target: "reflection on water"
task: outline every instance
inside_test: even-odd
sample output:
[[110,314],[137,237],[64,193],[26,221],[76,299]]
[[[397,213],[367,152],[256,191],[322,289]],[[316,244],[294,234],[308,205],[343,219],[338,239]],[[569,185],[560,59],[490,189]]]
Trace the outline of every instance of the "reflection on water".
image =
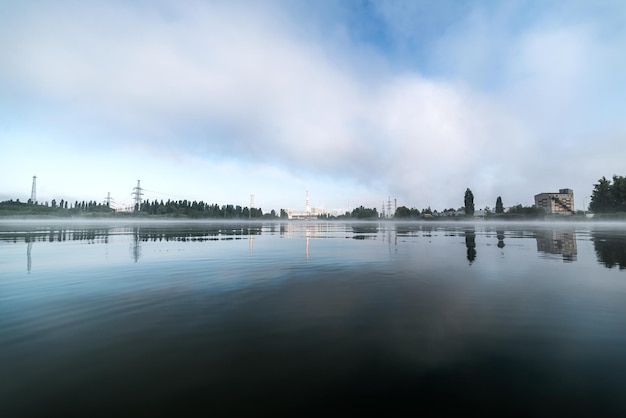
[[28,241],[27,244],[27,270],[29,274],[30,274],[32,267],[32,249],[33,243],[32,241]]
[[576,235],[574,231],[552,230],[539,230],[536,235],[537,243],[537,250],[546,254],[562,255],[563,261],[568,262],[576,261],[577,255]]
[[588,416],[625,416],[626,358],[626,279],[626,228],[537,224],[385,223],[300,222],[264,223],[149,223],[102,225],[0,224],[0,312],[1,416],[117,416],[121,410],[128,416],[301,416],[303,411],[319,416],[373,412],[388,416],[467,416],[478,410],[506,415],[555,416],[570,413]]
[[476,248],[476,241],[475,243],[476,236],[474,227],[468,227],[465,231],[465,244],[467,248],[467,259],[471,265],[475,261],[477,253]]
[[621,270],[626,268],[626,235],[622,234],[618,235],[614,233],[602,231],[594,231],[591,238],[593,242],[598,261],[608,268],[618,267]]
[[498,245],[497,243],[498,248],[502,248],[501,249],[505,247],[504,239],[505,237],[505,233],[503,229],[499,229],[496,231],[497,235]]
[[[477,230],[475,225],[455,224],[370,222],[366,223],[292,222],[275,223],[225,224],[149,224],[138,226],[60,226],[22,225],[18,227],[0,226],[0,242],[26,243],[27,263],[27,272],[31,272],[33,264],[33,243],[81,242],[92,244],[108,244],[111,239],[130,236],[130,257],[136,264],[142,257],[142,243],[153,242],[204,242],[248,239],[250,255],[254,248],[254,237],[262,235],[278,235],[284,238],[304,238],[304,256],[308,259],[310,255],[310,240],[347,237],[357,240],[382,240],[388,244],[389,251],[398,251],[398,239],[422,237],[426,239],[462,236],[466,247],[466,259],[471,266],[476,260],[482,236],[490,236],[490,228]],[[535,225],[517,225],[510,227],[500,225],[494,229],[498,249],[504,249],[506,236],[515,239],[535,238],[537,253],[546,256],[558,255],[566,262],[576,262],[578,257],[577,238],[575,229],[551,228]],[[590,232],[598,262],[608,268],[626,269],[626,234],[599,229]],[[583,237],[587,236],[587,232],[583,230]]]
[[133,235],[132,233],[133,240],[131,244],[131,250],[132,258],[136,264],[139,259],[141,254],[141,247],[140,243],[142,240],[140,236],[140,231],[138,227],[134,228],[133,229]]

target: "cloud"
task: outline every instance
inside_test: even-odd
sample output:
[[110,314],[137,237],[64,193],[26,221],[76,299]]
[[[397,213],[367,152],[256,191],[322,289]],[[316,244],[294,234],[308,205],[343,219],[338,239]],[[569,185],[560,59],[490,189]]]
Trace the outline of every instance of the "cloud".
[[[190,158],[208,163],[263,167],[268,179],[292,177],[290,185],[300,185],[306,178],[337,195],[331,184],[355,188],[374,204],[389,195],[410,206],[459,207],[466,187],[472,188],[479,204],[493,205],[498,194],[511,203],[531,203],[533,194],[557,187],[590,188],[595,178],[609,173],[599,150],[591,150],[585,160],[598,165],[578,176],[575,169],[581,150],[604,138],[618,138],[626,129],[614,110],[603,113],[603,103],[619,104],[610,87],[623,92],[624,59],[615,56],[624,44],[623,30],[608,39],[592,21],[559,21],[548,17],[522,22],[516,7],[454,7],[447,2],[437,8],[414,2],[385,2],[373,4],[371,20],[382,19],[385,43],[366,45],[367,38],[344,36],[357,30],[358,22],[332,23],[333,31],[323,32],[325,22],[305,21],[307,6],[289,8],[282,3],[197,2],[151,3],[100,2],[63,5],[48,3],[12,9],[0,34],[0,49],[6,51],[0,73],[0,89],[9,93],[0,106],[12,109],[16,119],[2,122],[16,129],[31,126],[78,149],[88,143],[88,150],[111,148],[138,154],[149,152],[173,165]],[[621,153],[626,150],[612,139],[607,141]],[[411,53],[421,60],[411,67]],[[232,184],[243,185],[243,176]]]

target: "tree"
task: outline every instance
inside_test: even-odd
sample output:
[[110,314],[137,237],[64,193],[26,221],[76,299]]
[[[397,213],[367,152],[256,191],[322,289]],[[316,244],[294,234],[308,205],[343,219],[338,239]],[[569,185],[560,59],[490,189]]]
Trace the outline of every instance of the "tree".
[[592,193],[590,205],[589,206],[590,210],[596,213],[604,213],[613,211],[613,205],[612,188],[611,181],[607,179],[604,176],[600,179],[599,179],[597,184],[594,184],[594,189]]
[[504,213],[504,210],[502,200],[500,196],[498,196],[496,202],[495,209],[495,213],[498,214]]
[[395,218],[410,218],[411,216],[411,210],[405,206],[400,206],[399,208],[398,206],[394,215]]
[[473,216],[474,212],[474,197],[472,192],[468,187],[467,189],[464,198],[465,213],[468,215]]
[[626,178],[622,176],[613,175],[612,196],[612,200],[613,206],[615,211],[620,212],[626,212]]
[[378,213],[376,208],[366,208],[362,206],[359,207],[354,209],[351,214],[350,216],[353,218],[363,219],[374,218],[378,218]]

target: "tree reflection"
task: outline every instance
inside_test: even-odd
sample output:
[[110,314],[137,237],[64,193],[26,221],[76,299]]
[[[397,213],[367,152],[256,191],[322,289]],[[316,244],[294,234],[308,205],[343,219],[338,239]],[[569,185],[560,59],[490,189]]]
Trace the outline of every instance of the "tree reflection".
[[470,227],[465,230],[465,242],[467,249],[467,259],[471,265],[476,257],[477,253],[476,249],[475,236],[475,227]]
[[617,267],[621,270],[626,268],[626,237],[605,232],[592,232],[592,239],[598,262],[609,268]]
[[498,242],[497,246],[502,249],[503,248],[505,247],[504,239],[505,238],[504,231],[504,230],[496,230],[496,231]]

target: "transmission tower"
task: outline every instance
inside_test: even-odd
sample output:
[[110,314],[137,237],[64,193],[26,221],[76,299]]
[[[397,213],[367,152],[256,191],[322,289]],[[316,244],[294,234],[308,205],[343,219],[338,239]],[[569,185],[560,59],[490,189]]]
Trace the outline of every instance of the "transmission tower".
[[36,202],[36,176],[33,176],[32,186],[31,193],[31,203],[35,204]]
[[388,197],[387,206],[386,210],[387,209],[386,213],[388,218],[391,218],[393,215],[391,211],[392,206],[391,205],[391,201],[390,197]]
[[132,190],[134,191],[130,194],[134,196],[135,206],[135,211],[139,211],[141,206],[143,193],[143,190],[140,185],[140,180],[137,180],[137,186]]
[[252,209],[254,206],[254,194],[251,194],[250,197],[250,203],[249,216],[249,220],[251,219]]
[[112,205],[110,204],[115,202],[113,198],[110,196],[110,192],[108,192],[107,195],[108,196],[104,198],[104,204],[108,207],[109,207]]

